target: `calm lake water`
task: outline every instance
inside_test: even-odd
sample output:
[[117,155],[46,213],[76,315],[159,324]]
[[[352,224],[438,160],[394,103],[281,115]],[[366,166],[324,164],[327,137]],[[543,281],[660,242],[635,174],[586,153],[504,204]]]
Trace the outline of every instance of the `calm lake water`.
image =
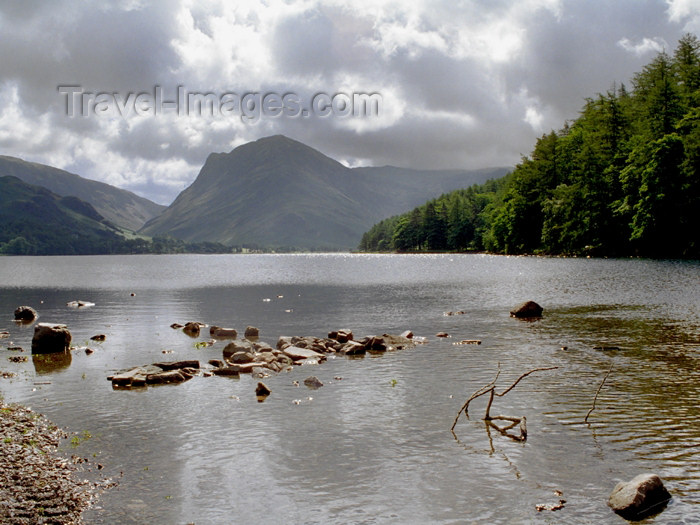
[[[0,342],[0,370],[15,372],[16,378],[0,380],[0,390],[6,401],[28,404],[64,428],[93,436],[65,450],[105,465],[100,473],[118,481],[85,516],[88,523],[236,524],[536,523],[625,524],[605,506],[614,484],[648,471],[659,473],[675,497],[665,511],[647,523],[700,523],[700,262],[565,259],[471,255],[313,255],[144,256],[0,258],[0,328],[12,334]],[[351,328],[357,336],[411,331],[430,340],[425,346],[358,359],[337,358],[265,379],[273,394],[263,403],[257,403],[254,378],[196,377],[183,385],[115,392],[106,377],[116,370],[164,360],[220,358],[225,341],[199,350],[194,343],[209,339],[207,330],[197,340],[169,327],[172,322],[198,321],[244,330],[248,324],[259,327],[262,340],[274,345],[280,335],[325,336],[330,329]],[[9,340],[29,351],[33,328],[12,323],[13,308],[25,304],[37,308],[41,321],[67,323],[76,345],[86,345],[93,334],[106,333],[106,342],[89,344],[96,352],[73,351],[69,361],[55,364],[10,362]],[[487,430],[482,420],[486,399],[478,399],[451,434],[453,417],[470,394],[493,379],[499,363],[502,371],[498,384],[502,389],[531,368],[557,366],[558,370],[534,373],[494,404],[493,413],[528,417],[528,440],[522,444]],[[535,300],[545,308],[544,318],[532,323],[509,318],[509,310],[524,300]],[[612,364],[612,369],[587,425],[582,423],[602,379]],[[560,490],[567,504],[563,510],[536,512],[537,504],[557,504]],[[303,387],[303,379],[314,374],[326,384],[316,391]],[[78,299],[96,303],[92,308],[72,309],[65,303]],[[480,339],[481,345],[454,345],[461,339]],[[451,339],[435,338],[439,331],[449,332]],[[443,312],[460,310],[466,315],[445,316]]]

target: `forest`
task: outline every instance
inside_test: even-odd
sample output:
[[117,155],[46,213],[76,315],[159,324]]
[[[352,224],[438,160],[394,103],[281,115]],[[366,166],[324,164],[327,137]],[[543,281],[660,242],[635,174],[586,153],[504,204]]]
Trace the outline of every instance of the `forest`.
[[631,90],[623,84],[614,85],[606,92],[587,99],[577,118],[560,129],[541,136],[530,153],[504,178],[443,195],[407,213],[380,221],[364,234],[358,249],[362,251],[422,252],[427,251],[485,251],[504,254],[531,254],[700,258],[700,185],[697,176],[700,165],[700,42],[694,34],[682,36],[673,54],[662,52],[632,78]]

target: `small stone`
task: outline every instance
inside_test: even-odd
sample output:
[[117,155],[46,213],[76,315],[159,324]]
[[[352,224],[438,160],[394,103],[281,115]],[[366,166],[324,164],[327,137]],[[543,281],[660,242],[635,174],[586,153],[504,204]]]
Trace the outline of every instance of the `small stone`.
[[446,338],[450,337],[448,333],[444,332],[438,332],[436,335],[436,337],[442,338]]
[[255,390],[256,396],[263,397],[269,396],[271,394],[271,390],[263,383],[262,382],[258,382],[258,383]]
[[308,387],[313,389],[317,389],[323,386],[323,382],[322,382],[315,376],[310,376],[304,380],[304,384]]
[[255,327],[251,326],[247,326],[244,334],[246,338],[257,337],[259,337],[259,329]]
[[528,301],[523,303],[510,312],[510,316],[518,318],[538,318],[542,316],[543,308],[534,301]]
[[106,339],[106,335],[104,334],[97,334],[99,335],[95,335],[90,338],[92,341],[101,342],[105,341]]

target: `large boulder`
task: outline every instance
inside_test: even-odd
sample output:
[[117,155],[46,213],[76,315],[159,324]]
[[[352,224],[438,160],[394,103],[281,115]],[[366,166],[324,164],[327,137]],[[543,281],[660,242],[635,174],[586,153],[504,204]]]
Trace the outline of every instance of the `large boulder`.
[[540,305],[533,301],[528,301],[523,303],[510,312],[510,316],[518,318],[537,318],[542,316],[543,309]]
[[671,495],[664,486],[662,481],[657,474],[641,474],[627,482],[621,482],[616,485],[609,497],[608,504],[614,512],[628,520],[638,520],[663,510],[665,504],[671,499]]
[[31,321],[35,320],[38,316],[37,312],[32,307],[28,306],[19,306],[14,312],[14,316],[15,320],[24,321]]
[[69,351],[72,336],[66,326],[61,324],[40,323],[35,326],[32,342],[32,353],[48,353],[65,352]]

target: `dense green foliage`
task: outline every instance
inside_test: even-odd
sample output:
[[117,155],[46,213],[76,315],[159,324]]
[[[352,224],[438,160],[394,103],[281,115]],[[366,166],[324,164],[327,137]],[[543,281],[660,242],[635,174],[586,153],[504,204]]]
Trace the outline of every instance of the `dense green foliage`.
[[533,253],[610,255],[639,255],[655,257],[700,257],[700,183],[697,178],[700,165],[700,41],[693,35],[685,35],[672,56],[662,52],[633,78],[633,89],[629,93],[623,85],[588,100],[577,119],[560,130],[541,136],[529,157],[523,158],[512,173],[500,181],[446,194],[410,212],[378,223],[364,235],[359,249],[368,251],[481,250],[512,254]]

